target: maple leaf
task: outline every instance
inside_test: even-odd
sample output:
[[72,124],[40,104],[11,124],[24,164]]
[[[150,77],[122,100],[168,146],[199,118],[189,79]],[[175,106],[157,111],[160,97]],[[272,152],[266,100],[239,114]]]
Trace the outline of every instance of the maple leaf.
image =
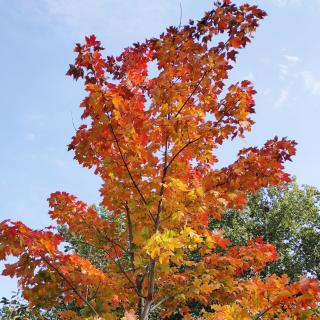
[[241,39],[237,38],[231,38],[229,42],[232,47],[236,48],[240,48],[242,46],[242,42]]

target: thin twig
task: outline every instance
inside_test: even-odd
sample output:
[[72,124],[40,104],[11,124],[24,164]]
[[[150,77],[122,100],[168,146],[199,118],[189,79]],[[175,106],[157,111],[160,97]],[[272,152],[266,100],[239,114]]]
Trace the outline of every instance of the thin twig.
[[182,21],[183,11],[181,2],[179,3],[180,9],[180,14],[179,27],[178,28],[180,29],[182,25]]
[[75,127],[73,115],[72,111],[70,111],[72,123],[74,130],[77,131],[76,127]]

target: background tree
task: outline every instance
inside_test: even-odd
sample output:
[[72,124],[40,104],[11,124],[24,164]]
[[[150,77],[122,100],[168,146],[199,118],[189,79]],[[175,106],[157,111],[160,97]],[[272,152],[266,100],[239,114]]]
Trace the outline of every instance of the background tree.
[[[214,151],[227,140],[241,136],[252,128],[255,92],[251,83],[245,80],[226,88],[224,83],[240,49],[247,45],[265,13],[255,6],[245,5],[237,6],[227,0],[220,2],[198,22],[191,21],[184,27],[170,27],[158,39],[154,38],[125,49],[120,56],[102,59],[100,42],[93,36],[87,37],[83,45],[77,43],[75,64],[70,66],[68,73],[76,79],[83,78],[87,95],[81,104],[85,123],[79,127],[69,147],[75,154],[75,159],[85,167],[92,168],[103,180],[101,188],[102,204],[111,214],[102,218],[94,206],[89,206],[66,192],[55,192],[49,197],[50,215],[59,225],[65,225],[83,241],[103,252],[106,261],[102,266],[96,265],[75,252],[67,253],[61,250],[64,238],[50,228],[43,230],[32,230],[20,222],[4,221],[0,224],[0,260],[10,255],[17,257],[16,263],[6,265],[3,274],[17,277],[25,299],[38,308],[50,308],[61,304],[83,306],[80,317],[72,309],[64,311],[60,316],[66,319],[97,317],[108,319],[124,318],[146,320],[154,309],[161,309],[161,317],[168,316],[177,310],[186,319],[190,318],[190,311],[185,302],[195,300],[210,307],[202,311],[202,319],[286,319],[290,317],[314,319],[320,287],[315,279],[302,278],[292,284],[287,276],[258,277],[266,263],[276,260],[275,247],[258,238],[241,246],[232,246],[219,230],[208,231],[209,218],[219,219],[228,209],[241,209],[246,204],[247,194],[269,185],[277,185],[290,180],[282,165],[295,154],[295,142],[277,137],[266,142],[262,148],[253,147],[240,150],[236,162],[217,170]],[[155,66],[158,72],[153,77],[148,70]],[[118,216],[125,214],[124,223]]]
[[212,220],[210,227],[218,227],[223,229],[227,238],[234,244],[242,244],[259,236],[263,236],[266,241],[275,245],[279,256],[279,259],[267,265],[264,271],[267,274],[281,274],[286,273],[293,279],[298,279],[301,274],[306,274],[319,278],[320,272],[320,192],[314,187],[305,185],[300,188],[296,182],[284,184],[283,188],[272,187],[261,189],[253,195],[249,196],[247,204],[240,215],[238,211],[232,210],[228,211],[223,217],[223,221]]
[[4,298],[0,301],[2,307],[0,310],[0,318],[3,320],[59,320],[59,313],[65,309],[65,306],[61,305],[60,307],[56,307],[49,310],[39,310],[38,308],[30,306],[26,301],[22,299],[20,293],[16,292],[10,299]]
[[0,310],[0,315],[1,319],[6,320],[25,320],[29,319],[33,320],[36,319],[36,315],[34,313],[25,302],[19,300],[20,297],[19,294],[12,296],[10,300],[6,298],[2,298],[1,302],[2,306]]

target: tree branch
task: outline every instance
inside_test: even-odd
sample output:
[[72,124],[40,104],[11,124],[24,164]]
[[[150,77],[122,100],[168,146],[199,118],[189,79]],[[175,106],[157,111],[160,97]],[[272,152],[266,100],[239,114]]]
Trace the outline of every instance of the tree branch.
[[79,298],[82,301],[87,305],[88,305],[91,310],[98,316],[100,315],[98,313],[89,301],[81,295],[77,289],[70,280],[66,277],[64,275],[59,269],[59,268],[55,266],[51,263],[42,255],[41,256],[42,260],[62,278],[69,286]]
[[129,252],[131,267],[134,272],[135,269],[134,260],[133,241],[133,228],[131,218],[131,213],[127,203],[126,202],[125,207],[127,216],[128,234]]
[[146,298],[143,296],[141,296],[140,292],[138,292],[136,285],[133,281],[128,275],[127,273],[123,268],[121,263],[120,262],[120,258],[117,253],[115,249],[114,250],[117,257],[115,258],[117,259],[113,258],[109,253],[108,255],[114,262],[119,268],[121,273],[122,273],[131,285],[131,286],[137,294],[140,297]]
[[[166,134],[165,143],[164,160],[160,191],[159,193],[160,199],[159,198],[157,213],[155,221],[154,232],[155,233],[158,231],[160,223],[160,218],[163,207],[163,195],[165,190],[164,185],[166,178],[168,167],[167,163],[168,161],[168,141],[169,137]],[[150,309],[152,304],[153,297],[155,284],[155,279],[156,259],[150,259],[149,280],[147,300],[145,304],[143,312],[140,320],[144,320],[148,318],[148,314],[150,313]],[[168,118],[170,117],[168,114]]]
[[155,310],[164,302],[169,299],[169,297],[165,297],[162,299],[157,303],[151,307],[150,312],[154,311]]
[[141,191],[132,175],[124,156],[118,139],[111,123],[111,119],[109,115],[107,115],[109,120],[109,127],[112,134],[116,143],[120,156],[124,165],[131,180],[141,199],[143,203],[146,207],[149,214],[154,223],[155,223],[155,219],[153,215],[149,209],[147,207],[147,202],[144,196]]
[[[201,77],[197,83],[195,87],[183,104],[177,112],[174,117],[175,118],[182,112],[183,108],[184,108],[195,93],[204,79],[208,74],[208,73],[212,71],[213,68],[212,67],[208,69],[207,69]],[[216,48],[216,53],[219,54],[221,53],[222,48]],[[224,43],[224,47],[227,47],[228,44],[230,39],[229,39]],[[210,13],[211,16],[215,11],[216,10],[212,10]]]
[[211,68],[207,70],[206,70],[203,74],[200,79],[197,83],[193,90],[185,101],[177,112],[174,117],[175,118],[181,113],[183,109],[187,104],[192,97],[195,93],[206,76],[212,69]]
[[167,169],[167,171],[173,162],[184,150],[185,149],[190,145],[200,140],[203,137],[199,137],[193,140],[187,142],[189,143],[187,143],[174,155],[168,163],[166,167]]
[[82,218],[84,223],[90,228],[92,228],[99,234],[114,246],[114,245],[118,246],[121,250],[125,252],[127,251],[122,245],[110,238],[104,233],[103,233],[93,224],[88,223],[82,213],[79,213],[79,214]]

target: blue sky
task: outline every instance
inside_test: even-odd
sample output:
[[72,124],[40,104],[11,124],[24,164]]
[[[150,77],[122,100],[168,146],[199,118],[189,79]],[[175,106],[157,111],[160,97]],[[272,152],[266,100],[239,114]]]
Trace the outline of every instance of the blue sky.
[[[99,179],[73,161],[73,155],[66,148],[74,131],[72,121],[78,127],[80,112],[78,106],[83,96],[82,86],[64,75],[74,56],[72,50],[75,42],[82,41],[84,35],[95,33],[102,41],[107,53],[118,53],[133,42],[161,34],[166,26],[178,24],[180,15],[179,0],[2,0],[0,4],[0,26],[2,43],[0,53],[1,68],[0,85],[2,94],[0,106],[1,114],[0,142],[1,146],[0,168],[0,219],[22,220],[31,227],[41,228],[49,224],[47,200],[50,193],[58,190],[70,192],[90,204],[99,202]],[[265,140],[276,135],[290,137],[298,142],[298,152],[293,162],[287,166],[287,170],[298,177],[298,182],[314,185],[320,188],[320,142],[320,104],[320,44],[319,40],[320,20],[320,0],[266,0],[260,4],[269,14],[260,27],[253,42],[240,55],[238,63],[231,76],[233,80],[249,79],[253,81],[258,92],[255,119],[257,123],[245,141],[230,143],[220,153],[223,164],[233,161],[240,146],[262,145]],[[183,21],[200,18],[203,12],[212,8],[212,0],[181,0],[183,11]],[[0,277],[0,297],[9,296],[11,291],[17,289],[15,280]],[[255,4],[259,1],[248,1]]]

